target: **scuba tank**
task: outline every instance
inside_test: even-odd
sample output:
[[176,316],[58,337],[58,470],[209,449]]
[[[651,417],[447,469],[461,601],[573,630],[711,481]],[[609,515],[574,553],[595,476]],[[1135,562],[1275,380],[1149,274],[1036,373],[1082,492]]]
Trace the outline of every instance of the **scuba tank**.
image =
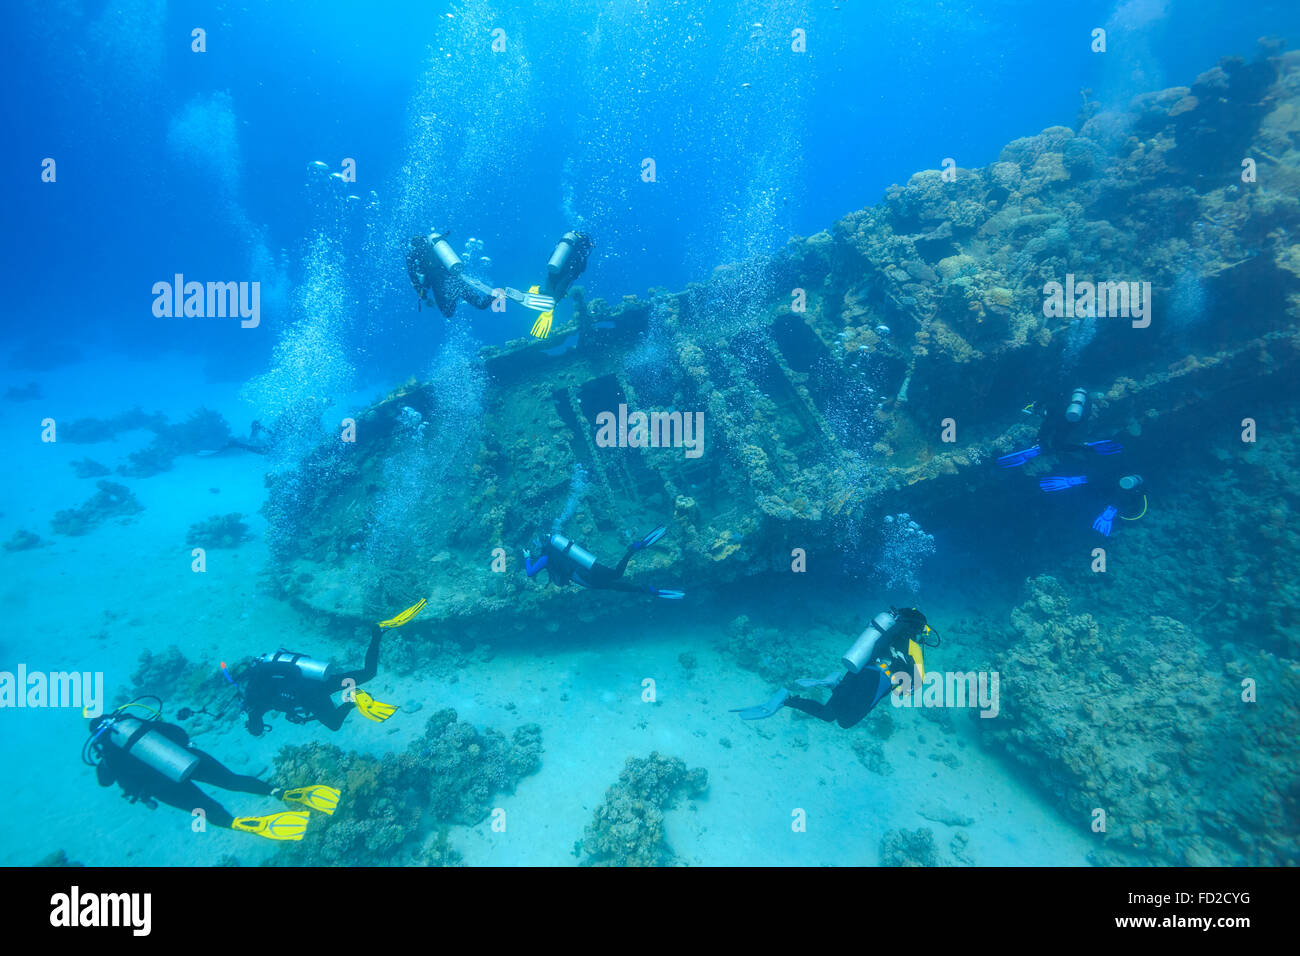
[[446,240],[444,234],[434,232],[427,238],[434,254],[442,266],[448,273],[457,274],[462,270],[463,264],[460,258]]
[[272,654],[262,654],[257,663],[273,664],[278,663],[288,663],[294,665],[304,679],[321,682],[327,681],[333,672],[333,663],[313,658],[301,653],[280,649]]
[[844,655],[842,659],[844,666],[854,674],[859,673],[871,660],[871,653],[878,640],[896,624],[897,617],[891,610],[878,614]]
[[1076,423],[1082,420],[1086,412],[1089,397],[1086,389],[1081,387],[1075,389],[1071,396],[1071,400],[1066,409],[1065,414],[1066,420],[1072,423]]
[[591,570],[597,560],[595,556],[566,537],[557,533],[550,536],[550,546],[562,554],[568,555],[576,563],[586,570]]
[[578,235],[573,230],[565,233],[556,246],[547,264],[548,274],[553,275],[560,274],[569,260],[572,250],[578,243]]
[[1123,477],[1119,479],[1119,487],[1126,491],[1132,491],[1142,486],[1143,480],[1140,475],[1132,474]]
[[150,728],[149,724],[137,718],[128,716],[113,717],[108,732],[110,743],[175,783],[186,783],[199,766],[200,761],[197,755],[164,735]]

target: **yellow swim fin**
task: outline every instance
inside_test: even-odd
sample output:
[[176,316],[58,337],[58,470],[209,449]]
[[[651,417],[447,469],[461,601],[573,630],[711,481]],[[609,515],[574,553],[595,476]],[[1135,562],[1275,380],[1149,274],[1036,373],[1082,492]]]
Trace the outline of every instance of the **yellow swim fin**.
[[[553,309],[540,314],[531,329],[531,335],[536,338],[543,339],[548,337],[551,331],[553,316]],[[533,294],[539,293],[540,287],[536,285],[530,287],[529,292]]]
[[299,841],[303,839],[310,816],[309,811],[284,811],[260,817],[246,817],[233,819],[232,829],[253,833],[268,839],[283,841]]
[[392,705],[377,701],[363,690],[358,689],[354,690],[354,700],[357,710],[367,719],[377,722],[382,722],[387,720],[395,713],[397,708]]
[[337,807],[341,792],[336,788],[324,785],[312,785],[283,791],[278,797],[285,802],[296,803],[331,816]]
[[385,628],[400,627],[414,618],[427,604],[427,599],[422,599],[415,604],[409,607],[392,618],[378,622],[378,627]]

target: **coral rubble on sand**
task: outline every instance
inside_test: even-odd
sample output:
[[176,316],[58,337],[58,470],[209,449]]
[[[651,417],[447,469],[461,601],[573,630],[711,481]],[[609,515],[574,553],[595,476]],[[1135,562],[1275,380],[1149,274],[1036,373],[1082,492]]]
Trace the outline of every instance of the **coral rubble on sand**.
[[[205,408],[198,409],[182,422],[170,424],[162,413],[147,414],[136,408],[107,419],[87,418],[74,420],[60,426],[58,433],[59,440],[77,444],[90,444],[112,441],[122,433],[137,430],[153,431],[154,437],[147,446],[129,455],[126,463],[118,467],[117,472],[128,477],[147,478],[170,470],[177,456],[224,449],[231,437],[229,426],[219,413]],[[88,459],[72,463],[79,477],[90,477],[108,472],[98,470],[104,467]]]
[[898,867],[933,867],[942,865],[935,842],[933,831],[928,828],[923,828],[912,831],[901,829],[889,830],[881,840],[880,851],[880,865]]
[[51,528],[55,533],[70,536],[85,535],[107,520],[114,518],[127,518],[145,510],[127,486],[105,480],[97,482],[98,492],[77,508],[59,510],[51,519]]
[[[1300,665],[1257,649],[1224,662],[1220,653],[1180,620],[1138,612],[1124,617],[1096,615],[1075,605],[1057,579],[1042,575],[1030,582],[1025,602],[1012,614],[1013,640],[988,667],[1001,671],[1002,714],[998,720],[974,720],[989,745],[1019,763],[1082,831],[1104,814],[1095,862],[1123,861],[1114,851],[1137,852],[1141,859],[1184,865],[1280,865],[1300,863],[1296,769],[1300,754],[1294,731],[1300,721]],[[1243,679],[1258,685],[1261,700],[1245,700]]]
[[629,758],[616,783],[609,788],[584,833],[580,848],[586,855],[584,863],[596,865],[647,866],[666,864],[674,861],[673,853],[666,843],[664,831],[664,813],[676,805],[682,796],[692,798],[702,795],[708,788],[708,772],[702,769],[688,770],[682,760],[663,756],[655,752],[645,759]]
[[6,551],[13,552],[33,549],[41,546],[43,542],[39,535],[24,529],[17,529],[14,534],[3,546]]
[[192,547],[203,547],[211,549],[237,549],[248,537],[249,526],[242,521],[242,516],[239,512],[224,515],[218,515],[191,525],[187,534],[186,545]]
[[87,457],[71,461],[71,466],[78,478],[95,478],[110,474],[112,470],[104,465]]
[[538,771],[542,749],[540,728],[534,724],[522,725],[508,738],[493,729],[480,731],[458,718],[455,710],[442,709],[429,718],[424,735],[411,743],[405,751],[378,758],[319,743],[283,748],[276,757],[276,780],[285,788],[320,782],[340,788],[342,796],[333,816],[314,815],[310,839],[286,847],[276,861],[287,865],[340,866],[393,865],[456,865],[460,856],[446,844],[448,824],[474,825],[490,815],[493,795],[512,793],[519,780]]

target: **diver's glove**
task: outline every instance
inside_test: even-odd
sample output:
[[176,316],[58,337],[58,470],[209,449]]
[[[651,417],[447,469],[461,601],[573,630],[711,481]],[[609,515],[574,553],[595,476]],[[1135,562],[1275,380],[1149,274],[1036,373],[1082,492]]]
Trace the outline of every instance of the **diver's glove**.
[[1056,476],[1046,477],[1039,480],[1040,489],[1046,492],[1056,492],[1087,483],[1087,476]]
[[1105,536],[1109,537],[1111,533],[1113,521],[1117,513],[1117,508],[1113,506],[1107,506],[1098,518],[1093,523],[1092,527]]

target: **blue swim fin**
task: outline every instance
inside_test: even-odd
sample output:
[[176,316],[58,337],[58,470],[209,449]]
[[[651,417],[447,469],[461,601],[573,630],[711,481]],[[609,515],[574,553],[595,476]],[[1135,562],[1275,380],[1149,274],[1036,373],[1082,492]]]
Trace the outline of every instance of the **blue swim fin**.
[[1104,510],[1093,523],[1092,528],[1105,536],[1109,537],[1111,533],[1114,519],[1117,513],[1117,508],[1113,506],[1107,506]]
[[1041,447],[1036,445],[1030,448],[1005,455],[998,458],[997,461],[1000,467],[1007,468],[1017,467],[1034,458],[1041,454]]
[[744,708],[733,709],[729,712],[738,713],[744,720],[764,719],[770,717],[780,710],[789,696],[789,691],[782,687],[764,703]]
[[1087,476],[1056,476],[1046,477],[1039,480],[1040,488],[1046,492],[1056,492],[1087,483]]
[[1085,447],[1089,448],[1098,455],[1107,456],[1121,453],[1124,450],[1122,444],[1112,440],[1101,440],[1092,442],[1085,442]]
[[667,528],[661,525],[657,527],[632,545],[633,550],[638,551],[652,545],[659,540],[666,534]]

